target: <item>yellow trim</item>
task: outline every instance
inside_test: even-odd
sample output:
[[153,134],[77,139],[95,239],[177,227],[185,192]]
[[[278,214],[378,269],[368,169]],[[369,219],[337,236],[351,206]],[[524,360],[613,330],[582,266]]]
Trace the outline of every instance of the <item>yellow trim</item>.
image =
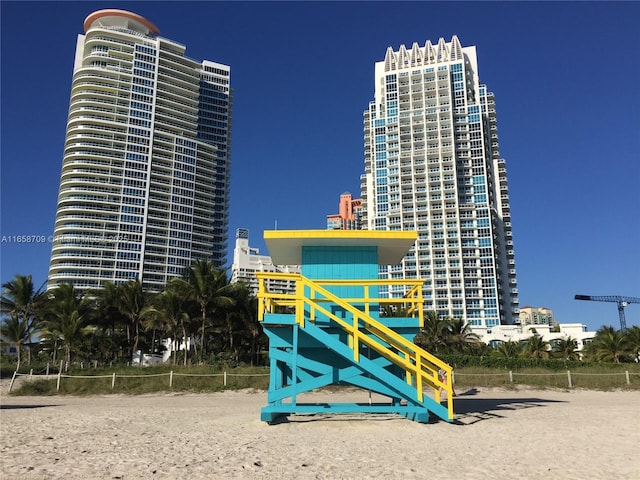
[[334,239],[352,238],[357,239],[361,238],[366,239],[417,239],[417,231],[389,231],[367,230],[264,230],[264,239],[279,238],[284,238],[288,239],[299,238],[311,238]]

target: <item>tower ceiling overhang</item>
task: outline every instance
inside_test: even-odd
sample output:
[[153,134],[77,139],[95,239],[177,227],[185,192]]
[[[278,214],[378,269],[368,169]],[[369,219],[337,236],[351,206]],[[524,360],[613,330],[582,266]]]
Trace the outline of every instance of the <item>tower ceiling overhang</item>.
[[382,265],[394,265],[399,264],[417,239],[417,231],[383,231],[361,230],[266,230],[264,234],[265,243],[274,264],[279,265],[300,265],[302,261],[302,246],[334,246],[367,247],[375,246],[378,250],[378,263]]

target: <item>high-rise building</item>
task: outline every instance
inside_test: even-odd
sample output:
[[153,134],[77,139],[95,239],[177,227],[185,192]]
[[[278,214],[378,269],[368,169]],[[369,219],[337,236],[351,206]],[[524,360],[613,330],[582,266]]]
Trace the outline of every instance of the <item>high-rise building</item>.
[[518,323],[523,326],[530,325],[546,325],[553,327],[559,323],[555,320],[552,309],[543,307],[524,306],[520,308],[519,320]]
[[[278,266],[274,265],[270,256],[264,255],[260,255],[259,249],[255,248],[249,246],[249,230],[240,227],[236,232],[236,238],[233,259],[231,277],[230,283],[244,282],[247,285],[251,293],[255,296],[258,292],[258,280],[255,274],[259,272],[300,273],[300,267],[296,265],[286,265]],[[296,284],[295,280],[285,279],[277,279],[273,278],[268,280],[267,289],[272,292],[285,293],[295,293]]]
[[[400,265],[380,268],[383,278],[420,278],[425,280],[424,288],[425,310],[434,310],[441,316],[465,319],[472,326],[483,327],[515,323],[518,318],[518,296],[505,161],[500,157],[494,96],[480,81],[475,47],[462,47],[455,35],[449,43],[441,38],[435,46],[428,40],[423,47],[415,43],[408,49],[403,45],[396,51],[389,47],[383,60],[375,64],[375,97],[364,114],[365,172],[361,179],[366,228],[382,230],[417,230],[419,239]],[[401,296],[403,291],[390,291],[390,296]]]
[[137,278],[149,289],[158,290],[196,259],[209,259],[222,268],[226,263],[230,165],[230,118],[231,112],[230,67],[210,61],[195,61],[185,56],[186,46],[159,36],[159,29],[147,19],[126,11],[109,9],[93,12],[84,21],[84,34],[78,35],[48,283],[49,288],[64,283],[72,283],[81,291],[102,286],[106,282],[123,282]]
[[362,228],[361,222],[362,212],[362,199],[353,199],[352,194],[348,192],[346,192],[340,195],[339,209],[339,213],[333,214],[327,216],[327,229],[334,230],[358,230]]

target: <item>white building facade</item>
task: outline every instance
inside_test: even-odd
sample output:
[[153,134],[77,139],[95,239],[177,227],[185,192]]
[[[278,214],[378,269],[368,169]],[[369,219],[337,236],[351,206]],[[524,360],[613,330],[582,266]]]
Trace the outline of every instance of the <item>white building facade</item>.
[[197,259],[212,260],[219,267],[226,265],[226,254],[230,172],[229,165],[231,96],[230,67],[206,60],[199,62],[185,56],[185,46],[160,36],[156,26],[141,16],[121,10],[100,10],[88,16],[84,24],[84,33],[78,36],[48,284],[49,288],[72,282],[80,291],[100,287],[106,282],[120,283],[139,278],[147,289],[160,290],[170,279],[181,275],[183,269]]
[[[236,238],[230,283],[235,283],[242,282],[246,284],[253,295],[257,295],[258,289],[258,281],[256,276],[256,272],[300,273],[300,267],[293,265],[276,266],[273,263],[270,256],[260,254],[258,249],[249,246],[249,230],[241,228],[236,230]],[[291,280],[270,280],[267,286],[270,292],[287,293],[295,293],[295,281]]]
[[486,327],[478,327],[472,328],[473,333],[477,334],[479,338],[482,342],[494,347],[501,342],[523,342],[535,335],[537,335],[550,344],[550,350],[556,340],[567,340],[570,338],[577,341],[577,351],[581,351],[595,337],[597,332],[593,331],[588,331],[585,325],[577,323],[569,324],[557,324],[553,326],[543,324],[522,326],[518,325],[500,325],[488,328]]
[[[375,98],[364,113],[365,171],[361,183],[366,228],[380,230],[417,230],[419,239],[400,265],[381,267],[382,278],[424,278],[424,308],[444,316],[464,319],[472,326],[492,327],[496,325],[518,323],[519,305],[505,162],[499,155],[494,97],[479,80],[475,47],[462,47],[456,35],[449,43],[441,38],[435,46],[428,40],[423,47],[415,43],[408,49],[403,45],[396,51],[389,47],[383,60],[375,64]],[[404,291],[390,291],[390,296],[402,296]]]

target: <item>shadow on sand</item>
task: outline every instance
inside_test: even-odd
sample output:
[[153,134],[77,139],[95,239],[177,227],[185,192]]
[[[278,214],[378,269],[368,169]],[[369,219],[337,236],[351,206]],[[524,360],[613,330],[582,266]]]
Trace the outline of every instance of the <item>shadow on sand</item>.
[[59,405],[50,405],[52,404],[44,405],[34,405],[30,404],[22,405],[9,405],[4,404],[0,405],[0,410],[26,409],[33,409],[40,408],[55,407]]
[[460,394],[458,394],[454,401],[454,409],[455,413],[454,424],[465,426],[470,425],[485,420],[504,418],[502,412],[539,407],[544,407],[553,403],[566,403],[562,401],[545,399],[536,397],[526,398],[474,398],[479,392],[473,388]]
[[[558,400],[551,400],[537,397],[523,398],[486,398],[486,392],[483,398],[478,398],[479,390],[472,388],[458,394],[454,401],[454,425],[467,426],[485,420],[504,418],[504,412],[545,406],[555,403],[566,403]],[[406,421],[403,416],[392,413],[385,414],[375,413],[354,413],[350,414],[340,413],[327,414],[321,413],[307,413],[303,414],[282,415],[269,423],[275,425],[293,423],[326,422],[361,421]],[[428,423],[436,423],[443,422],[437,416],[431,414]]]

